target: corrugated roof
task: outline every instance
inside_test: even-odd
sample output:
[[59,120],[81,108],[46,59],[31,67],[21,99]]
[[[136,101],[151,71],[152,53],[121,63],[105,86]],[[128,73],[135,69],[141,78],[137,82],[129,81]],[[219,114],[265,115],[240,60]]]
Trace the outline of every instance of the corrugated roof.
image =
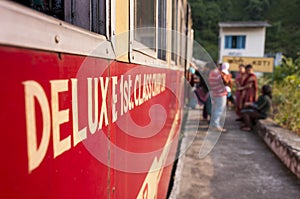
[[268,23],[264,21],[239,21],[237,22],[219,22],[219,27],[225,28],[238,27],[268,27],[272,26]]

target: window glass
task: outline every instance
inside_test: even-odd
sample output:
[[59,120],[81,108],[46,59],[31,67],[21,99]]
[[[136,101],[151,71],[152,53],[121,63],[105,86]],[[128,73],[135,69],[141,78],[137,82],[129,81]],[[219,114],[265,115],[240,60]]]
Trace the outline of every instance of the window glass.
[[167,22],[166,16],[166,12],[167,8],[166,4],[166,0],[160,0],[160,2],[158,5],[158,25],[159,29],[158,34],[158,58],[164,60],[166,60],[166,40],[166,20]]
[[87,1],[79,0],[13,0],[13,1],[48,15],[70,23],[76,26],[104,35],[106,35],[106,28],[107,24],[106,13],[106,0],[91,0]]
[[225,37],[225,48],[228,49],[245,49],[246,37],[245,35],[241,35],[237,36],[228,35],[226,36]]
[[41,12],[59,19],[64,20],[64,0],[12,0],[23,5],[31,8]]
[[172,48],[171,46],[172,52],[171,59],[176,62],[177,46],[177,37],[178,39],[177,33],[178,35],[177,28],[177,0],[173,0],[172,5],[172,38],[171,42]]
[[146,0],[135,0],[135,18],[134,22],[135,32],[134,36],[136,40],[150,48],[154,50],[156,49],[156,1]]
[[[107,34],[106,29],[107,22],[106,17],[107,13],[106,12],[106,1],[104,0],[92,0],[91,3],[92,10],[91,8],[92,16],[92,29],[91,31],[104,35],[106,35]],[[109,34],[108,36],[110,36]]]

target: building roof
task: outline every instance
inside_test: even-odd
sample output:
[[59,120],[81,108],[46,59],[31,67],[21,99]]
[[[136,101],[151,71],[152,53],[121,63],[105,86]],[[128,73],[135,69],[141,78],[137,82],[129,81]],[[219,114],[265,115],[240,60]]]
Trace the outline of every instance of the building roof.
[[219,27],[223,28],[227,28],[244,27],[268,27],[272,26],[268,23],[264,21],[238,21],[234,22],[219,22]]

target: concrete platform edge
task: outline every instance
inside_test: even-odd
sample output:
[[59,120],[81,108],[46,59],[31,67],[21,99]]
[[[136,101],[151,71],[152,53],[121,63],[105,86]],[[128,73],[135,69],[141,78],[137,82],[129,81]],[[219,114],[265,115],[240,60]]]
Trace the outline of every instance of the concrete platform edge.
[[[179,194],[180,190],[181,175],[183,167],[183,163],[184,163],[183,157],[178,157],[177,166],[175,173],[175,175],[171,177],[174,179],[174,180],[172,189],[169,197],[167,198],[170,199],[176,199]],[[182,138],[179,149],[179,154],[183,154],[181,152],[186,149],[186,140],[185,142],[186,137],[184,133],[186,131],[187,125],[186,127],[186,122],[190,119],[191,115],[189,111],[190,109],[189,107],[185,107],[184,112],[184,114],[186,114],[183,118],[182,128],[180,133],[182,137]]]
[[294,174],[300,179],[300,137],[294,133],[277,125],[274,121],[268,118],[264,120],[260,120],[254,129],[267,145],[277,156],[288,168]]

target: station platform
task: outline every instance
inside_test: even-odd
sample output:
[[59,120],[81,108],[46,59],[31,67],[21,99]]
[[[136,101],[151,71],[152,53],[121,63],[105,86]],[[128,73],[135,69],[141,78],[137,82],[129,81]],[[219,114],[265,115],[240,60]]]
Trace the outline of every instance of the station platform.
[[270,149],[260,136],[255,132],[244,132],[239,129],[240,123],[235,121],[237,117],[233,111],[227,110],[225,123],[226,133],[221,133],[216,143],[210,153],[204,157],[199,157],[199,152],[206,138],[207,130],[209,126],[207,122],[201,120],[202,110],[198,108],[194,109],[186,108],[187,116],[183,124],[182,137],[176,172],[175,171],[173,186],[169,199],[200,199],[204,198],[225,199],[244,199],[275,198],[282,199],[286,198],[293,199],[300,198],[300,181],[280,160]]

